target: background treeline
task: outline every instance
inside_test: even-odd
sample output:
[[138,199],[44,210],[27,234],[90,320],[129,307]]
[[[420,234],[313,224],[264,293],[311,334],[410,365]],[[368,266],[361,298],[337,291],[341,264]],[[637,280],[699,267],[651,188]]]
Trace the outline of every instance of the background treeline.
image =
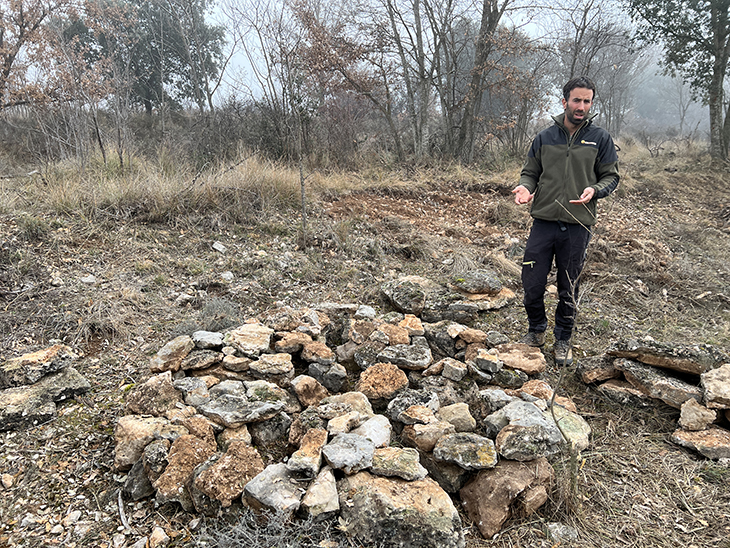
[[629,0],[627,4],[580,0],[541,5],[517,0],[221,0],[0,0],[0,169],[70,160],[82,167],[93,157],[123,167],[139,156],[174,164],[183,161],[201,169],[214,163],[235,161],[246,150],[271,158],[307,162],[310,166],[354,169],[375,162],[389,164],[447,159],[488,165],[510,156],[521,156],[537,130],[550,122],[546,115],[558,111],[559,88],[571,76],[587,75],[597,82],[596,110],[601,124],[618,139],[633,139],[658,154],[667,139],[688,143],[706,139],[713,158],[726,159],[729,130],[724,78],[730,51],[730,5],[727,1]]

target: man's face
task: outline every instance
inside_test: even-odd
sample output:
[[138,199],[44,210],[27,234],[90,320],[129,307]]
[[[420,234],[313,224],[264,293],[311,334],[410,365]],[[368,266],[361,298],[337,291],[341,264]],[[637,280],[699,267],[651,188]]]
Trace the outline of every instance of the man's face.
[[574,88],[570,93],[568,100],[562,98],[562,103],[565,110],[565,114],[566,122],[575,127],[579,126],[586,118],[593,101],[593,91],[586,88]]

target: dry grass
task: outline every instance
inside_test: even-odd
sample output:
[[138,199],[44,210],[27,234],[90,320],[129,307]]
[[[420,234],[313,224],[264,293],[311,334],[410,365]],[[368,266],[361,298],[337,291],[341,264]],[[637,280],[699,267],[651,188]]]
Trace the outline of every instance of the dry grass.
[[[419,274],[443,282],[474,267],[494,267],[505,284],[519,292],[519,263],[530,220],[526,210],[513,205],[510,194],[521,169],[518,163],[501,172],[483,173],[456,165],[391,170],[375,166],[361,173],[311,173],[306,180],[309,220],[307,247],[299,247],[299,172],[252,157],[241,156],[239,161],[201,173],[163,159],[156,163],[135,162],[125,174],[97,162],[80,174],[70,166],[56,166],[39,176],[0,181],[0,342],[6,354],[18,354],[59,338],[80,348],[97,363],[94,400],[114,402],[108,416],[121,410],[119,386],[141,380],[150,354],[175,335],[202,329],[225,329],[282,302],[300,307],[327,300],[379,305],[379,284],[398,275]],[[726,172],[711,170],[701,154],[654,159],[637,147],[625,147],[621,158],[626,175],[620,191],[603,203],[582,287],[576,355],[601,353],[612,340],[649,334],[662,341],[709,342],[727,349],[730,338],[729,239],[721,212],[730,178]],[[606,401],[593,389],[569,378],[560,390],[572,397],[593,428],[592,447],[578,458],[578,475],[572,476],[568,454],[554,460],[559,482],[549,502],[536,516],[510,522],[497,539],[485,541],[470,527],[469,547],[554,547],[545,534],[547,522],[559,521],[576,527],[581,535],[574,547],[730,547],[730,472],[668,442],[678,411],[664,407],[632,408]],[[506,309],[485,313],[478,327],[516,337],[526,326],[520,303]],[[182,531],[191,517],[166,507],[148,511],[144,527],[154,520]],[[91,485],[112,493],[117,486],[102,469]],[[111,462],[110,436],[99,458]],[[226,254],[211,249],[215,240],[225,243]],[[79,279],[92,273],[98,283],[85,285]],[[176,301],[182,292],[191,296],[190,301]],[[233,281],[223,281],[223,272],[233,273]],[[577,479],[574,493],[564,487]],[[50,284],[56,274],[63,284]]]

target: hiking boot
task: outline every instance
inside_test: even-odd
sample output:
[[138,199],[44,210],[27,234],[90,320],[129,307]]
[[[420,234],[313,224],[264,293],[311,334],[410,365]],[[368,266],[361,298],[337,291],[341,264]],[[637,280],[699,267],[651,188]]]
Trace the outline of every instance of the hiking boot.
[[554,352],[555,360],[556,364],[560,366],[566,366],[571,365],[573,361],[572,354],[572,346],[569,340],[556,340],[553,348]]
[[517,342],[533,347],[542,347],[545,343],[545,332],[528,331],[528,333]]

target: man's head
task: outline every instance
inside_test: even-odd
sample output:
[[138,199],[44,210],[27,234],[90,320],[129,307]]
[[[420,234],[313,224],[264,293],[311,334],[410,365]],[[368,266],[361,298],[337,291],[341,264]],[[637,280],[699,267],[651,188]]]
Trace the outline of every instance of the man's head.
[[585,77],[578,77],[572,79],[566,83],[563,89],[564,96],[562,102],[565,112],[564,124],[572,132],[576,130],[585,120],[592,105],[595,92],[595,84],[589,79]]

